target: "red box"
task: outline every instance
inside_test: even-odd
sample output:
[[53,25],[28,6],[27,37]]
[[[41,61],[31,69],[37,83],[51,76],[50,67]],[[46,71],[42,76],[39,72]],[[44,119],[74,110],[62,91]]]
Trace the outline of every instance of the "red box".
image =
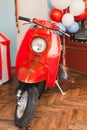
[[0,85],[7,82],[8,81],[12,78],[11,62],[10,59],[10,40],[1,33],[0,34]]

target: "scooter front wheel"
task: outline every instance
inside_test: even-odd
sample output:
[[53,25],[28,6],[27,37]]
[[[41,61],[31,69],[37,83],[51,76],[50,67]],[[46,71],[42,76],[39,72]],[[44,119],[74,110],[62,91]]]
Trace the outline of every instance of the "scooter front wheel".
[[31,121],[33,117],[37,106],[38,100],[38,92],[36,87],[35,86],[31,86],[33,87],[30,87],[26,90],[23,92],[22,93],[21,97],[17,102],[15,113],[15,125],[21,128],[23,127],[27,127],[30,122]]

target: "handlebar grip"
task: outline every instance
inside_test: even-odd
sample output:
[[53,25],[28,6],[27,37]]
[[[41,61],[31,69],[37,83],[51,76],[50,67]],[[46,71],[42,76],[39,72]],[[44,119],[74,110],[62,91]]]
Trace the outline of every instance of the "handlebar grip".
[[28,22],[32,22],[33,21],[29,18],[24,17],[20,16],[19,15],[19,20],[28,21]]

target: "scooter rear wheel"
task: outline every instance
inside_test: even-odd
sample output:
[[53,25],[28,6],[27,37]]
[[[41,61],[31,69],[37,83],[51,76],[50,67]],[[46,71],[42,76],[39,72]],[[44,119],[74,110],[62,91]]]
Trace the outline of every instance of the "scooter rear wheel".
[[32,119],[34,115],[37,105],[38,101],[38,91],[36,87],[35,86],[31,86],[33,87],[30,87],[26,90],[23,92],[22,93],[21,97],[18,101],[16,106],[15,115],[15,125],[21,128],[23,127],[27,127]]

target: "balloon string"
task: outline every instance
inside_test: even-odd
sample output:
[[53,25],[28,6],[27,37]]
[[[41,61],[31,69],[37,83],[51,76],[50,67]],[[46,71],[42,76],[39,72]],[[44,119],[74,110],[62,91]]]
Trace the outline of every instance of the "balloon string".
[[66,54],[65,41],[66,43],[65,35],[63,35],[62,39],[63,37],[62,43],[63,41],[63,46],[62,59],[63,57],[62,61],[63,59],[62,64],[62,71],[61,78],[67,79],[68,77],[67,73],[66,72]]
[[65,35],[63,35],[63,65],[65,71],[66,64],[65,51]]

